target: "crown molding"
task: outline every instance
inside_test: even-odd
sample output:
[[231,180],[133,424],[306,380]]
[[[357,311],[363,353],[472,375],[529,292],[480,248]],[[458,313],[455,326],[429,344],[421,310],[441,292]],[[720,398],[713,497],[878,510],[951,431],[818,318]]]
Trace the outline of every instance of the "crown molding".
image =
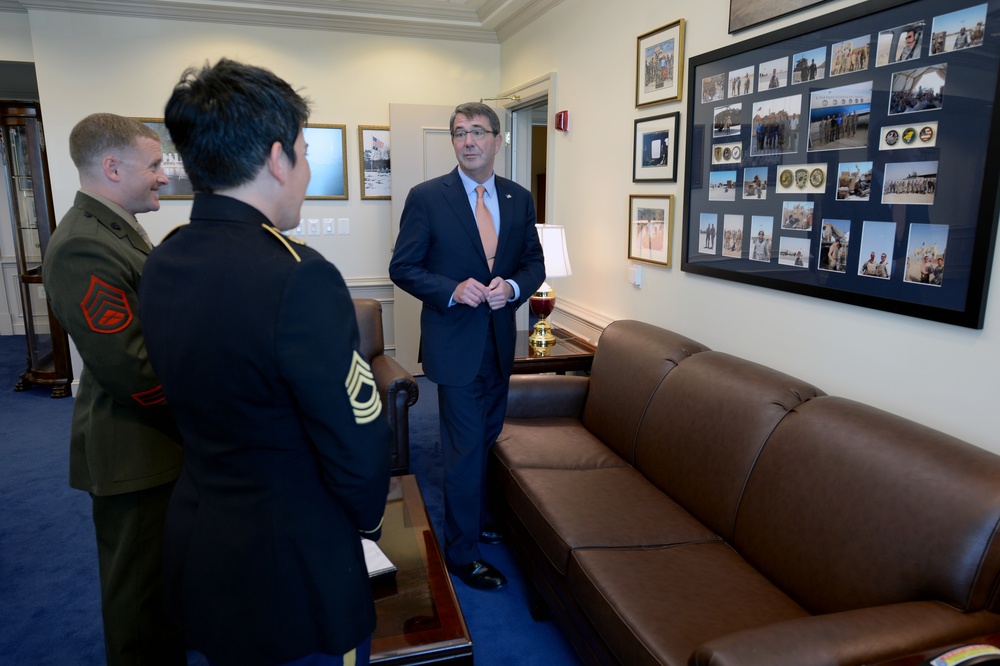
[[461,3],[438,0],[245,0],[237,1],[217,0],[0,0],[0,11],[21,12],[36,10],[174,20],[350,32],[377,35],[490,43],[497,43],[521,29],[561,0],[467,0]]

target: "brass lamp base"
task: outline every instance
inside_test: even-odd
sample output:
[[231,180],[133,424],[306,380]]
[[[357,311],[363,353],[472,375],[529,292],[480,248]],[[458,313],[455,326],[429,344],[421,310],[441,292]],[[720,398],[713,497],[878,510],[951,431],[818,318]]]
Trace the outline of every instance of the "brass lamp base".
[[528,339],[529,345],[536,348],[547,348],[556,344],[556,339],[552,332],[551,327],[547,321],[547,317],[553,312],[556,300],[554,289],[544,282],[529,299],[529,306],[532,312],[538,319]]

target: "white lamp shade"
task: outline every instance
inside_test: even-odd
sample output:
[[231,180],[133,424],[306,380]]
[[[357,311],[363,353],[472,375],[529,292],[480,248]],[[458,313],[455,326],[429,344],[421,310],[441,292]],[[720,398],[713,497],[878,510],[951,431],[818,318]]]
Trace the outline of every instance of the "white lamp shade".
[[572,273],[567,247],[564,227],[559,225],[545,224],[536,224],[536,229],[543,249],[546,275],[546,279],[552,278],[569,277]]

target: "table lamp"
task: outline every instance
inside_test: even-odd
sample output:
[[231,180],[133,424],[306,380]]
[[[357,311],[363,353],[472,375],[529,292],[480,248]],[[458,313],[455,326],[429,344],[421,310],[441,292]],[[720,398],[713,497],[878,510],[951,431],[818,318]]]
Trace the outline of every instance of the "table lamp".
[[[566,243],[564,226],[545,224],[535,224],[544,253],[546,279],[566,277],[572,274]],[[531,347],[544,348],[554,345],[556,340],[546,319],[553,312],[556,300],[554,289],[544,280],[542,284],[528,300],[531,311],[538,319],[528,340]]]

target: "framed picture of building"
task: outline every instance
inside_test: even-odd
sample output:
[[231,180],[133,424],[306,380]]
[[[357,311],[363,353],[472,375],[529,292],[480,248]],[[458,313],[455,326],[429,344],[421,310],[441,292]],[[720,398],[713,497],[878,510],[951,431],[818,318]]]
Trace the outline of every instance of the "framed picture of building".
[[391,198],[390,126],[361,125],[358,129],[360,168],[362,176],[361,189],[361,199],[378,199],[387,200]]

